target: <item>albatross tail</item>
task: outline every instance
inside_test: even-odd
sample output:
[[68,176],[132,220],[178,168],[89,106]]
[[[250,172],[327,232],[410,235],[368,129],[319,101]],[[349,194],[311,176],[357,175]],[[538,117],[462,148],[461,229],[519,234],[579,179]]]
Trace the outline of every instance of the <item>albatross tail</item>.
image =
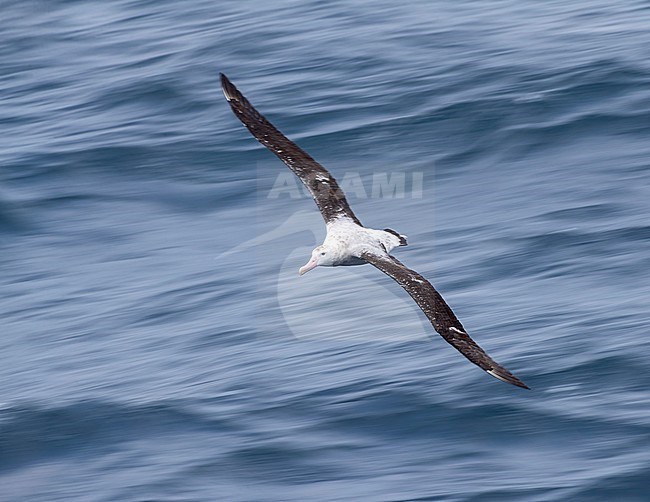
[[383,230],[395,236],[399,239],[399,246],[407,246],[407,238],[405,235],[399,234],[397,231],[390,229],[387,228]]

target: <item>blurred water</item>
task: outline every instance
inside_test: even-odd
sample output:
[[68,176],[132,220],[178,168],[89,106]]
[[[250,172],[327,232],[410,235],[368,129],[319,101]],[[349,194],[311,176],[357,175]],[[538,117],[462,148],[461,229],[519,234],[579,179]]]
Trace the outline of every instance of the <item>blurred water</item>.
[[[388,2],[169,2],[24,1],[2,2],[0,181],[1,317],[0,500],[445,500],[647,500],[650,484],[649,345],[647,333],[650,286],[649,223],[650,8],[646,2]],[[534,389],[528,393],[489,378],[434,335],[401,289],[370,267],[319,269],[298,280],[296,271],[325,232],[311,200],[288,189],[270,196],[285,167],[254,141],[232,115],[218,88],[217,72],[224,71],[268,117],[346,183],[355,212],[367,226],[394,228],[409,236],[410,246],[399,250],[398,258],[433,280],[477,341]],[[372,195],[373,175],[405,176],[403,199]],[[422,193],[408,190],[413,177],[422,175]]]

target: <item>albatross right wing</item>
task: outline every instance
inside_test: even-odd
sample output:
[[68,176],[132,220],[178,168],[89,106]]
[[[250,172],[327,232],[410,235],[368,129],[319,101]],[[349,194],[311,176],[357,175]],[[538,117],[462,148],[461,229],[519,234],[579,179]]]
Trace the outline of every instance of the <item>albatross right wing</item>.
[[470,361],[494,377],[507,383],[526,389],[530,388],[506,369],[497,363],[468,335],[460,322],[442,297],[429,282],[421,275],[407,267],[392,256],[369,253],[365,253],[360,257],[392,278],[404,288],[419,306],[439,334]]
[[326,222],[342,216],[350,219],[356,223],[362,225],[351,209],[342,191],[331,174],[308,154],[285,136],[257,111],[247,99],[230,81],[224,74],[220,74],[222,90],[233,112],[247,128],[253,136],[286,164],[300,179],[310,192]]

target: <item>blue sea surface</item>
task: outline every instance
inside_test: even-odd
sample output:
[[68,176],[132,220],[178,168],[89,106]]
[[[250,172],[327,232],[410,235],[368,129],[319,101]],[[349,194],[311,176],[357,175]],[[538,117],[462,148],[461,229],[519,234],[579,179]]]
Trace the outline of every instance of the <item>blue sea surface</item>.
[[[0,20],[0,320],[0,501],[648,501],[650,492],[650,5],[647,1],[424,1],[279,2],[4,0]],[[234,116],[219,90],[218,73],[223,71],[271,121],[331,171],[342,184],[359,219],[371,228],[393,228],[409,236],[409,245],[393,254],[433,282],[477,343],[532,388],[531,392],[504,384],[474,366],[439,337],[400,286],[370,266],[317,269],[300,278],[297,271],[326,232],[319,213],[283,164],[253,139]]]

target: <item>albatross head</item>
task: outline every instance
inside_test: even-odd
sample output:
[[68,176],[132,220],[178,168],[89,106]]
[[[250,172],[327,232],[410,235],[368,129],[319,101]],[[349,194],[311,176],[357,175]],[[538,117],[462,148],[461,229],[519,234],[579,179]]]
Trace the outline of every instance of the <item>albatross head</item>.
[[314,268],[318,266],[333,266],[335,259],[335,253],[330,249],[324,245],[322,245],[315,248],[312,252],[310,260],[302,267],[299,270],[299,275],[303,275]]

